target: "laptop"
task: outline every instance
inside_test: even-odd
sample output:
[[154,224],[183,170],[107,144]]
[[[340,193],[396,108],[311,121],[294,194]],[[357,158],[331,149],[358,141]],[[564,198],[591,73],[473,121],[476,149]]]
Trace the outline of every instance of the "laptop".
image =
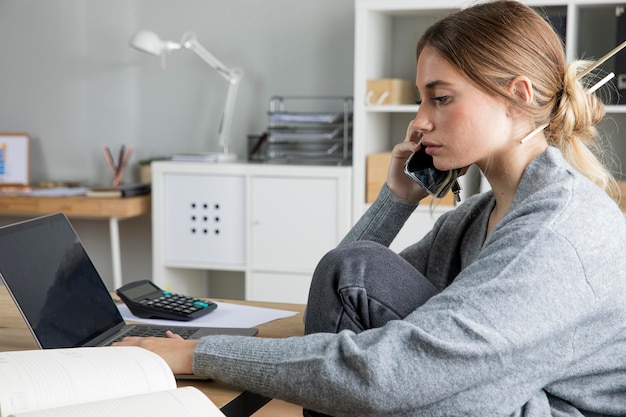
[[254,336],[259,331],[255,328],[214,328],[187,326],[159,326],[147,324],[127,324],[123,319],[115,303],[72,226],[64,214],[56,213],[0,227],[0,277],[11,295],[40,348],[66,348],[88,346],[105,346],[126,336],[141,333],[162,335],[168,328],[188,339],[197,339],[207,335],[228,334]]

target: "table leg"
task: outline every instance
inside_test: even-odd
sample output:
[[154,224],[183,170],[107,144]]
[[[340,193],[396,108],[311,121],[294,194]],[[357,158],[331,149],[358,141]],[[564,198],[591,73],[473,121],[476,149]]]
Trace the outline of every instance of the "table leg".
[[110,217],[109,220],[109,226],[111,250],[112,265],[113,281],[114,290],[122,286],[122,277],[121,256],[119,232],[119,219],[116,217]]

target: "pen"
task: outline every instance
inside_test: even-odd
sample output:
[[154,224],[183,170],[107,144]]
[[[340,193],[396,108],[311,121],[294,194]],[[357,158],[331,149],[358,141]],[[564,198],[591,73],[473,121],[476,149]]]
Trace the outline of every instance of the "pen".
[[115,175],[117,177],[122,167],[125,156],[126,147],[125,145],[121,145],[118,156]]
[[133,149],[129,147],[127,150],[125,146],[124,147],[123,155],[120,156],[120,160],[118,162],[118,168],[115,176],[113,182],[113,186],[119,186],[122,182],[125,169],[130,159]]
[[111,152],[108,146],[103,146],[103,152],[107,163],[112,173],[114,174],[116,173],[116,169]]

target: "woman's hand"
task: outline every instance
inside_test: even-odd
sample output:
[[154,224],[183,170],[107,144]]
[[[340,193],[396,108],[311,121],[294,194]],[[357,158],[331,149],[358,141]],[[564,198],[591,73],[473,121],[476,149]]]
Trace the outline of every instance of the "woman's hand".
[[126,337],[120,341],[113,343],[113,346],[137,346],[151,351],[157,354],[163,358],[169,366],[174,374],[192,374],[193,354],[195,348],[197,344],[197,340],[184,340],[181,336],[167,330],[164,337]]
[[422,199],[428,195],[427,191],[407,175],[404,171],[404,166],[410,155],[420,149],[419,141],[421,140],[422,135],[413,129],[413,120],[409,124],[404,141],[394,146],[393,150],[387,178],[387,185],[395,196],[399,199],[412,204],[417,204]]

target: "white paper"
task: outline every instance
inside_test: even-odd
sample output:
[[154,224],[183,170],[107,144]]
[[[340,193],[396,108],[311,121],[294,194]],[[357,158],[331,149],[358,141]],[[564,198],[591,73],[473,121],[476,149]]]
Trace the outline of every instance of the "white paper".
[[133,315],[125,304],[118,304],[118,308],[124,320],[152,324],[170,326],[220,327],[235,328],[245,328],[254,327],[264,323],[283,318],[294,316],[298,312],[283,310],[242,305],[231,303],[221,302],[217,302],[218,306],[215,310],[203,316],[188,322],[168,320],[144,319]]

